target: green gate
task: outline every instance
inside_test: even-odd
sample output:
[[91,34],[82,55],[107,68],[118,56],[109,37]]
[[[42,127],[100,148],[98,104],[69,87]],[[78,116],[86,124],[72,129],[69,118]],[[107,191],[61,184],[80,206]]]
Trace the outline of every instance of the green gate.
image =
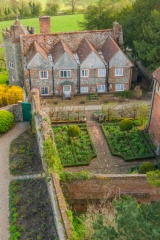
[[31,103],[23,102],[22,105],[23,121],[30,122],[32,118],[31,111]]

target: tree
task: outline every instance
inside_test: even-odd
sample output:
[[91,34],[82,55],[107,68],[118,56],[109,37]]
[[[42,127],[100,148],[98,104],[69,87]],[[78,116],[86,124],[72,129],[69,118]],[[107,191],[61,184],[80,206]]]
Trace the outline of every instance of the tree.
[[66,0],[66,6],[67,6],[71,7],[71,11],[73,15],[75,12],[76,6],[80,1],[81,0]]
[[96,4],[88,6],[84,14],[84,21],[79,23],[79,25],[84,29],[89,30],[98,29],[96,30],[102,29],[111,28],[113,24],[114,19],[115,20],[113,15],[114,11],[114,9],[112,5],[106,4],[104,0],[99,0]]
[[113,225],[106,225],[104,220],[105,216],[100,214],[97,216],[97,220],[93,223],[94,233],[91,238],[91,240],[107,240],[105,239],[112,240],[122,239],[131,240],[148,240],[152,239],[156,240],[160,239],[160,202],[156,202],[153,204],[148,204],[142,205],[138,204],[136,200],[128,196],[126,196],[118,201],[114,199],[115,216],[115,220]]
[[28,3],[30,10],[30,12],[32,16],[38,16],[40,13],[42,9],[41,5],[39,2],[35,2],[37,3],[31,1]]
[[57,1],[48,0],[47,4],[46,2],[45,14],[51,16],[57,15],[57,12],[59,8],[59,5]]
[[160,187],[160,170],[157,170],[153,171],[147,172],[147,179],[149,183],[153,186],[155,186]]

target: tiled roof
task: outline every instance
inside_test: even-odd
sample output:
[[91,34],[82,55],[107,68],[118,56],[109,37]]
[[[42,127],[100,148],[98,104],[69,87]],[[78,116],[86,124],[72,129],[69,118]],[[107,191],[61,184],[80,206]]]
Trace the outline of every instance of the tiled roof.
[[160,83],[160,66],[159,68],[155,70],[152,74],[154,78],[156,78],[159,83]]
[[105,42],[102,48],[102,51],[105,61],[108,63],[111,59],[120,49],[119,47],[114,40],[110,37],[105,41]]
[[77,52],[77,53],[79,57],[80,63],[81,63],[87,58],[89,54],[93,51],[97,54],[99,58],[101,58],[98,52],[97,51],[89,41],[85,38],[84,38],[78,47]]
[[51,53],[53,57],[53,60],[54,64],[58,61],[65,52],[67,52],[74,61],[76,61],[72,51],[70,49],[64,42],[63,40],[59,40],[57,44],[55,46],[52,52]]
[[35,41],[34,42],[33,46],[32,44],[29,51],[27,57],[28,62],[30,62],[33,57],[34,57],[37,52],[41,54],[48,62],[49,60],[48,59],[48,55],[47,54],[39,44]]

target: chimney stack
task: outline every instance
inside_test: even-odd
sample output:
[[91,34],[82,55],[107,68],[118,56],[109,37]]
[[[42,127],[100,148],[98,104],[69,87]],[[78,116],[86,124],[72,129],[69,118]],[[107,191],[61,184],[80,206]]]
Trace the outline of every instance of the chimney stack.
[[40,29],[40,33],[41,33],[45,34],[50,33],[50,17],[48,16],[41,16],[39,17]]
[[121,27],[117,21],[116,19],[113,25],[113,29],[114,39],[118,44],[123,44],[123,36],[122,25]]

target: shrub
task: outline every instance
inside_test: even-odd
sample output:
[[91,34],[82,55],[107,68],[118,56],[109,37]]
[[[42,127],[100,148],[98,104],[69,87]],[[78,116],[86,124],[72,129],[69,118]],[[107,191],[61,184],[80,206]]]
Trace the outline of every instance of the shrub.
[[132,92],[129,90],[124,91],[116,92],[116,96],[122,98],[131,98],[132,96]]
[[19,100],[24,100],[24,94],[23,89],[18,86],[10,86],[3,84],[1,85],[0,86],[0,105],[2,106],[14,104],[18,103]]
[[8,111],[6,110],[0,110],[0,133],[3,133],[9,130],[12,125],[13,125],[14,121],[14,115]]
[[139,173],[144,174],[145,174],[150,171],[153,171],[154,169],[154,165],[150,162],[146,162],[142,163],[142,164],[139,169]]
[[121,131],[126,131],[130,130],[133,126],[133,121],[129,119],[125,119],[120,122],[120,127]]
[[75,137],[79,136],[81,131],[79,127],[76,125],[71,125],[70,127],[69,125],[68,132],[67,133],[69,137]]

